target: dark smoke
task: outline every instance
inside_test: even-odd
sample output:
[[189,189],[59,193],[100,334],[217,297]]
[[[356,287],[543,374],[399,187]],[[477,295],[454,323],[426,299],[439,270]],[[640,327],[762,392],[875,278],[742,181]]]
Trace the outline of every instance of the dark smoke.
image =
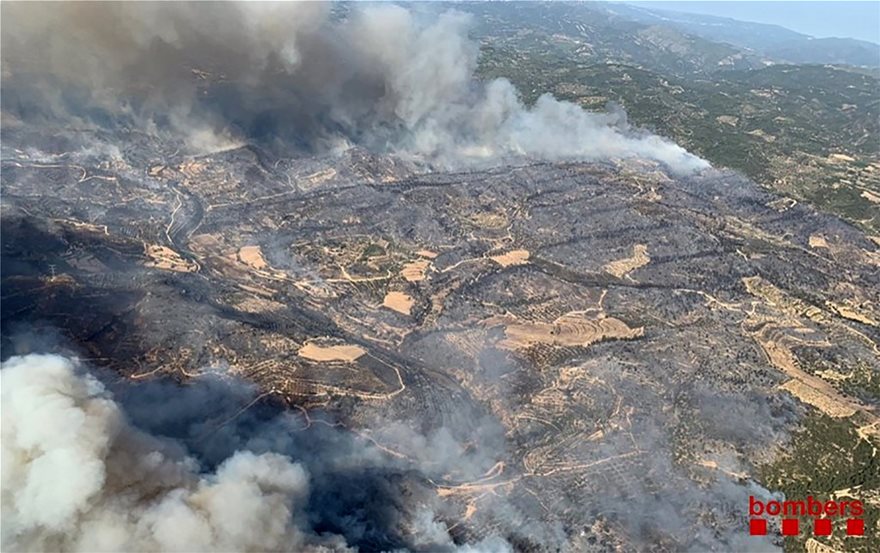
[[509,158],[600,160],[633,157],[657,160],[678,172],[693,172],[709,164],[661,137],[634,131],[619,113],[593,114],[545,94],[532,108],[525,108],[509,81],[475,82],[474,74],[480,49],[467,36],[470,18],[455,11],[418,15],[398,5],[335,6],[319,2],[276,3],[133,3],[7,4],[2,5],[3,109],[10,125],[12,118],[104,126],[127,125],[181,137],[195,150],[214,150],[249,141],[322,152],[343,150],[355,145],[444,166],[496,163]]

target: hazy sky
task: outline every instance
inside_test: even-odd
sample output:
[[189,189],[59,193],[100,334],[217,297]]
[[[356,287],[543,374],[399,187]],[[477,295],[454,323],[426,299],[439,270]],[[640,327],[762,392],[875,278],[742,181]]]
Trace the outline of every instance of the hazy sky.
[[654,8],[727,17],[747,21],[775,24],[803,33],[818,37],[849,37],[880,43],[880,0],[860,1],[813,1],[793,0],[787,1],[644,1],[630,3]]

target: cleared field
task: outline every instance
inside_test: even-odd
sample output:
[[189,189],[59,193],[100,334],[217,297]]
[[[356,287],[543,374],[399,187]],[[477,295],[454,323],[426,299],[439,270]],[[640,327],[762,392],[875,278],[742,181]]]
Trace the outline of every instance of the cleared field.
[[341,345],[321,346],[314,343],[308,343],[298,350],[298,355],[312,361],[325,362],[335,361],[352,362],[363,356],[366,352],[363,348],[353,345]]
[[193,272],[197,270],[197,265],[185,259],[173,250],[165,246],[157,245],[145,245],[145,254],[148,259],[145,263],[145,266],[164,270],[179,272]]
[[585,346],[605,340],[614,339],[630,339],[642,336],[643,328],[632,328],[622,321],[612,317],[589,319],[579,314],[567,314],[550,323],[538,322],[528,322],[507,318],[494,318],[486,322],[487,325],[501,324],[504,328],[505,338],[498,344],[502,347],[513,349],[522,349],[538,344],[547,344],[561,346]]
[[613,261],[604,266],[605,271],[619,278],[623,278],[633,271],[641,267],[646,265],[650,262],[650,258],[647,252],[647,246],[643,244],[638,244],[633,247],[633,254],[629,257]]
[[262,250],[260,246],[255,246],[244,246],[239,250],[238,255],[241,261],[254,268],[260,270],[268,268],[268,264],[263,256]]
[[530,252],[526,250],[513,250],[503,254],[492,256],[489,258],[503,267],[507,267],[511,266],[524,264],[528,262],[530,256]]
[[406,281],[413,282],[423,281],[426,277],[426,272],[430,265],[430,261],[424,260],[417,260],[405,264],[401,270],[401,274]]
[[397,312],[407,315],[409,315],[414,304],[413,298],[402,292],[392,291],[387,293],[383,301],[383,306]]

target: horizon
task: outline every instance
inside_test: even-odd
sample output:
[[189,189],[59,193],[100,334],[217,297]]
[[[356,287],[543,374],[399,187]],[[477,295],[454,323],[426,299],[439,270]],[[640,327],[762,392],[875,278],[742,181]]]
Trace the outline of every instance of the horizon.
[[867,41],[880,46],[880,2],[850,0],[838,2],[823,0],[816,1],[802,0],[754,0],[732,1],[680,0],[676,1],[658,0],[622,0],[621,3],[649,9],[728,18],[740,21],[773,25],[817,38],[846,38]]

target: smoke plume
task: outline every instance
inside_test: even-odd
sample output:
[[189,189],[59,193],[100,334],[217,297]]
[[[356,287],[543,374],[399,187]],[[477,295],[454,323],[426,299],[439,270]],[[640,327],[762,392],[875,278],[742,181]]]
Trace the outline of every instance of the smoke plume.
[[247,3],[139,3],[3,4],[3,63],[4,83],[3,108],[7,117],[58,120],[87,125],[134,125],[154,131],[171,130],[196,148],[215,148],[242,141],[292,145],[310,151],[336,151],[355,145],[443,166],[487,165],[517,158],[553,160],[600,160],[633,157],[657,160],[676,172],[693,172],[709,165],[668,140],[630,128],[620,113],[595,114],[545,94],[531,107],[524,106],[513,86],[503,78],[480,84],[474,77],[480,48],[468,36],[470,17],[453,11],[425,14],[391,4],[360,6],[299,2],[279,4]]
[[[360,474],[353,478],[363,494],[374,494],[375,512],[364,513],[352,508],[339,471],[323,483],[303,464],[277,452],[240,450],[205,468],[185,450],[181,441],[151,435],[133,426],[102,383],[67,358],[55,355],[32,354],[8,359],[2,369],[2,548],[11,551],[343,551],[355,548],[346,540],[367,525],[359,516],[388,517],[391,524],[402,524],[389,513],[395,501],[374,491],[391,483],[381,475],[382,464],[377,454],[339,446],[346,439],[340,431],[325,435],[338,457],[321,459],[337,471],[343,466],[370,467],[374,482]],[[401,547],[450,552],[456,547],[425,501],[408,522],[411,537]],[[159,387],[140,395],[141,408],[147,400],[158,420],[178,415],[173,395],[167,405],[156,401]],[[495,538],[462,550],[497,552],[510,550],[505,541]],[[323,456],[320,440],[305,455]],[[332,532],[335,515],[338,529],[347,524],[344,532]],[[235,440],[222,436],[222,444],[235,444]],[[331,479],[334,490],[321,489]],[[204,399],[215,392],[201,390]],[[205,408],[186,403],[190,409]]]

